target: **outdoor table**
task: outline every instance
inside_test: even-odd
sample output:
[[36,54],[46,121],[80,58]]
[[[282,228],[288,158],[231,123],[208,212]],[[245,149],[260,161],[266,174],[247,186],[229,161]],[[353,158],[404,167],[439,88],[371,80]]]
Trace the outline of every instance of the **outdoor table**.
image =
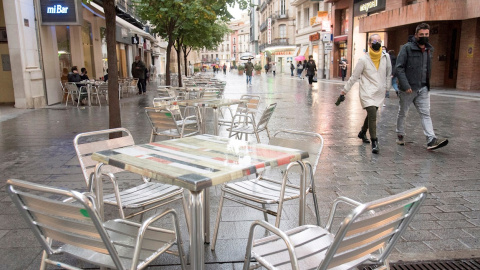
[[86,81],[81,81],[77,83],[77,85],[84,86],[85,86],[87,90],[88,102],[88,106],[91,106],[91,90],[93,85],[98,85],[98,82],[96,81],[84,80]]
[[[228,106],[238,104],[242,104],[246,101],[239,99],[191,99],[189,100],[181,100],[177,102],[181,106],[196,106],[200,108],[212,108],[214,117],[214,135],[218,135],[218,109],[223,106]],[[205,133],[205,119],[202,119],[202,132]],[[204,118],[205,113],[203,113]]]
[[[208,188],[260,172],[265,169],[289,164],[291,162],[298,162],[303,166],[302,159],[308,158],[308,152],[284,147],[255,143],[210,135],[199,135],[189,137],[96,152],[92,155],[92,159],[99,162],[96,169],[97,172],[103,164],[117,167],[149,178],[153,181],[157,181],[182,187],[189,190],[190,197],[189,201],[190,217],[190,253],[193,270],[204,269],[204,254],[205,232],[209,231],[209,203]],[[97,200],[100,213],[103,213],[102,181],[96,181]],[[305,199],[301,197],[301,204],[305,204]],[[300,211],[304,211],[304,207],[300,207]],[[304,176],[301,181],[306,181]]]

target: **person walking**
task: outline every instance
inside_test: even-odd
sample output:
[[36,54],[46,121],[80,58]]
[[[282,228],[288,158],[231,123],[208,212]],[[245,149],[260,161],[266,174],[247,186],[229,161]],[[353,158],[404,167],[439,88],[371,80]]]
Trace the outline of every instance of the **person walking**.
[[225,63],[223,66],[223,72],[225,76],[226,74],[227,67]]
[[363,55],[359,60],[350,78],[341,92],[342,95],[346,95],[356,81],[360,80],[359,94],[362,107],[368,112],[358,137],[365,143],[370,143],[365,133],[369,130],[372,148],[372,153],[379,154],[379,148],[376,127],[377,110],[379,106],[383,104],[386,90],[390,88],[391,84],[391,62],[388,54],[382,52],[381,47],[381,38],[378,34],[374,34],[369,37],[368,44],[368,54]]
[[307,71],[307,75],[308,79],[309,87],[312,87],[313,78],[315,75],[316,71],[317,71],[315,62],[312,55],[309,56],[309,60],[307,63],[306,67]]
[[144,96],[146,94],[146,90],[145,71],[146,67],[144,63],[140,60],[140,56],[136,55],[138,56],[135,56],[135,60],[132,64],[132,71],[131,71],[133,78],[139,79],[138,80],[137,87],[138,87],[140,96],[143,92]]
[[421,22],[416,28],[414,37],[416,41],[406,43],[401,49],[396,61],[396,74],[399,81],[399,91],[400,105],[397,118],[397,125],[396,129],[397,137],[397,144],[401,145],[405,145],[405,121],[411,104],[414,104],[420,116],[423,130],[427,140],[427,150],[434,150],[445,146],[449,143],[447,139],[439,139],[435,136],[432,120],[430,116],[430,97],[429,92],[432,66],[433,48],[429,42],[430,25]]
[[344,81],[346,76],[347,70],[347,65],[348,67],[347,60],[344,58],[346,57],[341,57],[340,64],[339,64],[341,72],[342,81]]
[[303,71],[303,65],[301,61],[300,60],[297,64],[297,74],[299,79],[300,79]]
[[245,72],[247,81],[247,85],[252,85],[252,81],[251,83],[252,78],[252,74],[254,67],[252,63],[251,64],[251,59],[248,59],[248,61],[245,65]]
[[294,74],[295,67],[293,63],[293,62],[294,61],[290,62],[291,75],[293,78]]
[[272,63],[271,70],[273,74],[274,78],[276,74],[276,67],[275,63],[276,62]]

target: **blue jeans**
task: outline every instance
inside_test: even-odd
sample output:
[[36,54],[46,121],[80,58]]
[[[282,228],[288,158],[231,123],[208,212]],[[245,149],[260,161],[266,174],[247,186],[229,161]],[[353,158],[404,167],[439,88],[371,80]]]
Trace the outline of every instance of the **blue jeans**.
[[297,70],[297,74],[300,79],[303,71],[304,70]]
[[294,71],[295,70],[291,69],[291,76],[294,76]]
[[246,75],[246,80],[247,84],[251,84],[252,78],[252,76],[250,75]]
[[429,92],[427,87],[423,87],[419,90],[415,91],[409,94],[401,90],[399,93],[400,102],[399,100],[399,109],[397,119],[397,124],[396,131],[397,135],[405,136],[405,125],[406,117],[408,113],[410,105],[413,103],[417,110],[420,115],[422,127],[428,143],[429,142],[436,137],[434,132],[433,125],[430,115],[430,99]]
[[394,88],[395,92],[398,92],[399,91],[397,78],[396,77],[392,77],[392,87]]

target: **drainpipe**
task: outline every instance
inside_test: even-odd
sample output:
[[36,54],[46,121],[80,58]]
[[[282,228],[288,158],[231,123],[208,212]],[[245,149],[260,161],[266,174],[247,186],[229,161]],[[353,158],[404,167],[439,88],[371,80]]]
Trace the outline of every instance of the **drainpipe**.
[[37,45],[39,57],[39,67],[42,71],[42,75],[43,87],[45,98],[46,105],[48,106],[48,96],[46,82],[46,78],[44,66],[43,51],[42,52],[41,39],[40,26],[39,22],[40,10],[38,7],[38,0],[34,0],[33,3],[34,3],[35,23],[35,30],[37,37]]

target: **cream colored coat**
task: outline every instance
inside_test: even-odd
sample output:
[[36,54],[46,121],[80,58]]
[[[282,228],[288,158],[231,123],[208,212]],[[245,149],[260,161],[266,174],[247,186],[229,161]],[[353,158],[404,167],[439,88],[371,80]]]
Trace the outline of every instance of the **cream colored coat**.
[[359,89],[359,95],[362,107],[363,108],[371,106],[380,107],[384,101],[386,90],[391,88],[391,76],[392,68],[390,58],[388,54],[382,53],[378,71],[376,68],[368,53],[359,59],[359,60],[353,71],[352,75],[344,87],[344,91],[347,93],[360,78]]

